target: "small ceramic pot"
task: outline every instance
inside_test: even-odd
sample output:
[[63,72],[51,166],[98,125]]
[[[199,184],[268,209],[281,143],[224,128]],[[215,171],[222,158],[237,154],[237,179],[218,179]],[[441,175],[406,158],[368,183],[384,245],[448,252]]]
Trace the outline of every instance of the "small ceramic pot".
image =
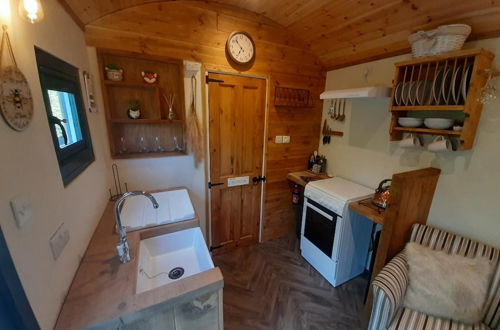
[[133,109],[129,108],[127,112],[129,118],[132,119],[139,119],[140,117],[140,109]]
[[111,69],[105,68],[106,74],[107,79],[113,81],[122,81],[123,79],[123,69]]

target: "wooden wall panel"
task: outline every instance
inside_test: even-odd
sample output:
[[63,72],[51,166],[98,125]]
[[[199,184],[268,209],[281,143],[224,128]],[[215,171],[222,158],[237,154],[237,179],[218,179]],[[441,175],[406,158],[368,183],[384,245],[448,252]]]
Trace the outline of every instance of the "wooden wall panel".
[[[307,166],[307,161],[311,153],[318,148],[321,121],[322,103],[319,99],[319,94],[323,91],[325,83],[325,72],[317,57],[302,43],[280,26],[258,15],[232,10],[226,6],[202,2],[184,1],[147,4],[123,10],[97,20],[86,26],[86,44],[100,48],[115,49],[202,62],[206,69],[225,72],[239,72],[230,66],[225,55],[225,42],[230,33],[236,30],[243,30],[252,34],[256,43],[256,61],[251,69],[242,73],[263,76],[268,79],[268,102],[266,154],[266,176],[263,236],[265,240],[293,233],[295,226],[295,218],[291,202],[291,191],[286,176],[289,171],[304,170]],[[311,90],[315,107],[302,109],[291,109],[275,108],[273,104],[275,86],[302,88]],[[291,135],[291,144],[274,144],[275,135]]]
[[[319,99],[319,95],[324,89],[324,81],[315,77],[305,78],[299,81],[293,76],[287,74],[273,73],[270,80],[272,87],[278,86],[303,88],[311,90],[314,103],[314,108],[284,108],[276,107],[271,103],[269,107],[268,122],[269,121],[266,159],[266,172],[267,182],[266,186],[264,215],[265,215],[263,238],[268,239],[294,233],[295,229],[295,216],[291,202],[291,184],[287,181],[286,176],[289,172],[298,171],[306,169],[308,160],[312,152],[318,148],[322,109],[322,103]],[[289,135],[291,139],[291,144],[274,144],[275,135]],[[274,87],[270,92],[270,101],[274,100]]]

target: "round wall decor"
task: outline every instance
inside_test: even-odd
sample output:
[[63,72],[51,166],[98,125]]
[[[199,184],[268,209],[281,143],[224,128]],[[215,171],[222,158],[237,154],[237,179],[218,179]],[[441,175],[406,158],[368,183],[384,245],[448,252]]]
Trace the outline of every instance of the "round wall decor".
[[20,131],[24,130],[31,122],[33,115],[33,104],[30,89],[26,79],[20,70],[14,66],[9,66],[1,69],[0,80],[0,111],[4,119],[9,126],[15,130]]
[[[22,72],[18,69],[6,27],[3,27],[3,33],[0,48],[0,112],[8,125],[16,131],[22,131],[29,125],[33,117],[33,101],[28,83]],[[5,43],[6,45],[13,65],[2,67],[2,57]]]

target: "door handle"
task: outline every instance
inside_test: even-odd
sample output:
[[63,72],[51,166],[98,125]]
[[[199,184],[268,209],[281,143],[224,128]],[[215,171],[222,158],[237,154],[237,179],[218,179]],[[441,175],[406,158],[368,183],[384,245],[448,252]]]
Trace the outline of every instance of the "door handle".
[[222,183],[216,183],[208,182],[208,188],[210,189],[215,186],[223,185],[225,183],[220,182]]
[[260,176],[256,177],[253,177],[252,180],[254,185],[258,184],[260,182],[264,182],[266,181],[266,177],[264,176]]

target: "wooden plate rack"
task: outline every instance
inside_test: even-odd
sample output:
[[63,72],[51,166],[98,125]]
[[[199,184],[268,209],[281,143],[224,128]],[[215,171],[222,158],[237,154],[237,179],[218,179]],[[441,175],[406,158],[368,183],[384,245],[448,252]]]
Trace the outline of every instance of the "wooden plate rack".
[[[478,100],[487,79],[486,69],[490,69],[495,54],[483,49],[469,49],[396,63],[396,67],[390,106],[392,117],[390,129],[391,142],[403,139],[403,133],[409,133],[441,135],[458,138],[460,145],[460,150],[466,150],[472,148],[482,110],[482,105]],[[464,123],[461,131],[432,129],[424,127],[412,128],[398,126],[398,119],[405,116],[451,118]],[[466,91],[465,98],[462,94],[462,87]],[[456,84],[451,83],[456,79]]]

